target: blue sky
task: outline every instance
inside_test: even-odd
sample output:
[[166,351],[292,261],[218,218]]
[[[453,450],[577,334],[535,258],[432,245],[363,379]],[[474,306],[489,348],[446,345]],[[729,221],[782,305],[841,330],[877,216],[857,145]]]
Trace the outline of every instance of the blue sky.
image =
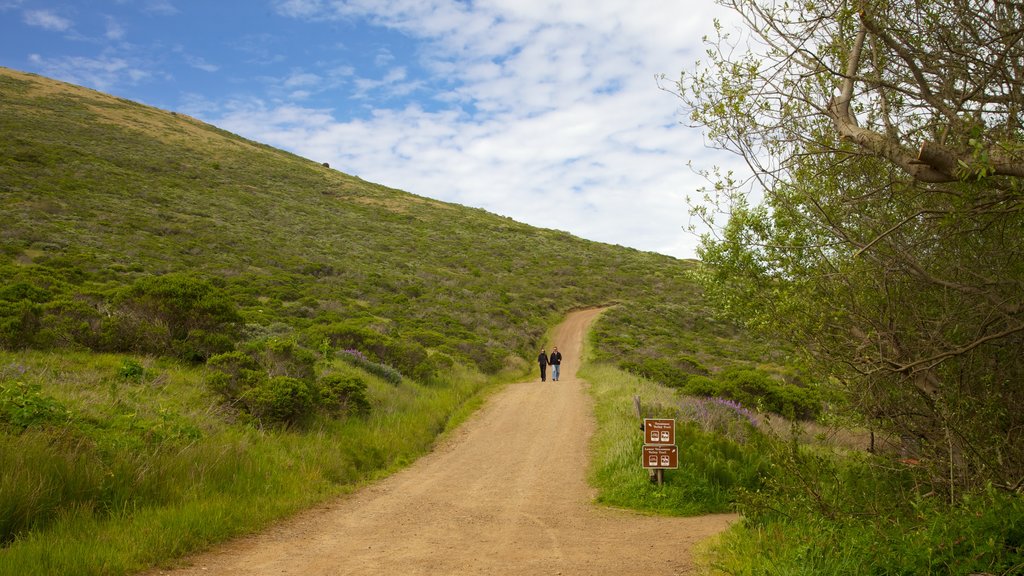
[[713,18],[725,15],[711,0],[462,0],[0,0],[0,65],[52,77],[165,109],[189,114],[217,126],[393,188],[491,211],[535,226],[563,230],[584,238],[682,257],[693,257],[697,238],[685,230],[690,222],[685,199],[705,183],[687,163],[702,168],[734,161],[705,147],[701,132],[683,125],[678,98],[658,88],[656,75],[666,74],[670,84],[703,54],[702,36],[711,33]]

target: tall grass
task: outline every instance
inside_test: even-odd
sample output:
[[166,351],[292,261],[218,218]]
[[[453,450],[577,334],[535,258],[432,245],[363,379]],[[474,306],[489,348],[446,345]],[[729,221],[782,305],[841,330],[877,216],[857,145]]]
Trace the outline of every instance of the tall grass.
[[936,494],[915,494],[911,476],[899,470],[881,467],[871,457],[851,458],[849,454],[795,469],[783,465],[766,491],[748,495],[742,507],[744,518],[723,534],[705,560],[713,574],[839,576],[865,574],[885,576],[908,575],[1007,575],[1024,573],[1024,503],[1018,495],[992,490],[966,497],[951,505]]
[[[145,415],[169,411],[153,404],[178,404],[169,390],[143,394],[154,382],[117,380],[118,359],[110,358],[98,363],[95,356],[81,357],[80,374],[94,374],[78,389],[49,385],[45,391],[58,392],[71,417],[63,421],[33,424],[19,431],[0,420],[0,526],[6,541],[0,549],[0,576],[130,574],[204,548],[230,537],[254,531],[322,500],[350,491],[364,482],[400,468],[430,449],[436,438],[462,419],[496,381],[469,371],[452,373],[444,385],[421,386],[407,380],[397,386],[366,375],[373,409],[369,416],[319,420],[307,429],[261,429],[232,423],[225,415],[174,413],[174,420],[197,434],[155,434],[162,420]],[[67,359],[53,359],[42,353],[19,357],[21,378],[32,378],[36,368],[61,364],[63,370],[74,371]],[[179,381],[196,381],[200,369],[181,365],[164,368],[158,380],[173,391]],[[92,415],[114,409],[143,417],[95,419]],[[111,381],[118,383],[114,407],[107,406]],[[356,370],[339,361],[332,371]],[[47,370],[44,377],[52,383],[55,372]]]

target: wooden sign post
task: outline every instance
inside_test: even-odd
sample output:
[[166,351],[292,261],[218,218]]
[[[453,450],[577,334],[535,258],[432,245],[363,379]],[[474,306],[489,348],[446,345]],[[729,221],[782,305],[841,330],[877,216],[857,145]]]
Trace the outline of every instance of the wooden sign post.
[[663,485],[664,469],[678,469],[678,449],[675,443],[675,419],[661,419],[645,418],[643,422],[644,443],[642,453],[642,467],[653,470],[656,475],[659,486]]

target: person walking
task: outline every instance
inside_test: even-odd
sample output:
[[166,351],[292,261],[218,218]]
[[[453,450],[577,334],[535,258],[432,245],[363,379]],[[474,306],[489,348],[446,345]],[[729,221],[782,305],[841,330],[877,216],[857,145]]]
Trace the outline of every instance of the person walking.
[[549,357],[549,363],[552,367],[552,381],[559,381],[560,369],[560,365],[562,360],[562,356],[558,349],[556,345]]
[[538,357],[538,362],[540,371],[541,381],[546,381],[546,370],[548,363],[548,357],[543,347]]

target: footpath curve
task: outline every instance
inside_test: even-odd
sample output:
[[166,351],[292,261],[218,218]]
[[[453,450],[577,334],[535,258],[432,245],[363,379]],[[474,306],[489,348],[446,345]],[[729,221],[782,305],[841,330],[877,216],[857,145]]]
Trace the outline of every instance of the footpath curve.
[[510,385],[491,397],[481,409],[432,452],[404,470],[362,490],[303,513],[264,532],[234,541],[188,560],[189,567],[150,574],[239,576],[442,575],[675,575],[692,573],[692,545],[725,529],[736,515],[677,518],[647,516],[593,505],[594,490],[586,483],[590,439],[595,428],[591,399],[584,382],[576,378],[583,337],[600,310],[572,312],[555,331],[547,347],[558,345],[564,356],[559,382],[534,380]]

